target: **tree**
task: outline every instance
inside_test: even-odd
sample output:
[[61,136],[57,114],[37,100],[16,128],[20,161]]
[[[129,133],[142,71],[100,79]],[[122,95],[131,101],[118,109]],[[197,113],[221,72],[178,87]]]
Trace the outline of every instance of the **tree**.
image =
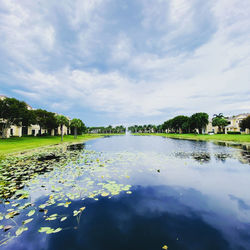
[[56,115],[56,117],[57,125],[60,126],[61,134],[61,141],[63,141],[63,127],[64,125],[68,127],[69,125],[69,121],[65,116],[61,115]]
[[26,126],[26,127],[31,125],[32,124],[36,124],[36,120],[37,122],[36,117],[35,110],[26,110],[29,112],[25,112],[23,115],[22,124],[22,126]]
[[172,130],[173,128],[173,119],[171,119],[166,121],[165,121],[162,126],[162,128],[164,131],[168,130]]
[[71,120],[70,125],[71,128],[74,129],[74,136],[75,140],[77,138],[77,134],[79,133],[83,133],[83,130],[84,132],[86,128],[85,125],[82,121],[82,120],[75,118]]
[[108,133],[112,133],[112,126],[110,124],[107,128]]
[[240,125],[241,129],[245,130],[246,129],[250,129],[250,116],[247,116],[247,117],[243,119],[240,123]]
[[187,119],[187,120],[182,123],[182,127],[181,128],[183,133],[190,133],[190,118]]
[[22,126],[22,122],[24,122],[29,125],[31,121],[30,112],[27,108],[27,104],[14,98],[5,98],[0,100],[0,106],[1,134],[4,139],[7,135],[7,129],[11,127],[13,125]]
[[208,114],[206,113],[201,112],[193,114],[190,118],[190,127],[193,129],[198,129],[200,134],[201,132],[202,134],[202,129],[204,129],[209,122],[208,118],[209,118]]
[[157,133],[162,133],[163,127],[163,125],[158,125],[157,128]]
[[220,114],[214,114],[213,116],[215,117],[224,118],[223,113],[218,113]]
[[228,124],[228,122],[224,117],[222,113],[221,113],[218,115],[215,114],[213,119],[212,120],[212,125],[214,126],[218,126],[220,132],[224,131],[225,126],[229,125]]
[[189,121],[189,117],[181,115],[179,116],[177,116],[172,119],[172,127],[175,131],[176,132],[178,131],[180,133],[182,129],[184,123],[185,123]]
[[40,127],[40,135],[42,129],[55,129],[58,125],[57,126],[57,121],[54,113],[46,111],[47,110],[38,109],[36,110],[34,110],[34,111],[36,118],[36,122]]

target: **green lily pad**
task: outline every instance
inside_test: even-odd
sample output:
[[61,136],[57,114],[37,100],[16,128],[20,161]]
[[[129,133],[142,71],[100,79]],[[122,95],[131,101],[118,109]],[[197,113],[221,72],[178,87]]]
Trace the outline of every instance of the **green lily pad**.
[[24,225],[32,221],[34,219],[32,218],[28,219],[24,221],[23,220],[23,225]]
[[28,228],[26,227],[21,227],[19,228],[18,228],[15,234],[17,235],[15,236],[18,236],[22,234],[23,232],[28,230]]
[[27,214],[30,218],[33,214],[34,216],[35,210],[30,210],[28,214]]

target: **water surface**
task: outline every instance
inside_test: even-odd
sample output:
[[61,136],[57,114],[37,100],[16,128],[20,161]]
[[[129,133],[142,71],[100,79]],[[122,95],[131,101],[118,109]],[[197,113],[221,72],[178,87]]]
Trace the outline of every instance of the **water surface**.
[[[64,164],[44,174],[39,175],[30,180],[24,190],[30,190],[28,199],[18,201],[9,199],[10,204],[0,204],[2,214],[6,214],[16,203],[20,203],[17,208],[30,201],[32,205],[21,211],[19,215],[14,217],[13,228],[1,235],[4,240],[8,232],[12,236],[18,226],[26,219],[33,218],[31,222],[26,225],[29,229],[0,247],[4,249],[73,249],[96,250],[161,249],[165,245],[170,249],[250,249],[250,178],[249,151],[241,146],[231,147],[210,142],[181,140],[150,136],[114,136],[90,141],[84,145],[69,148],[69,151],[79,150],[81,157],[78,162]],[[39,228],[48,226],[55,229],[61,228],[60,232],[49,234],[38,232]],[[33,216],[28,216],[28,211],[37,210]],[[7,221],[2,219],[2,224],[6,225]],[[78,215],[74,216],[75,211],[79,211]],[[56,214],[56,219],[49,216]],[[43,209],[38,207],[47,204]],[[62,217],[68,218],[61,222]],[[65,206],[67,202],[71,204]]]

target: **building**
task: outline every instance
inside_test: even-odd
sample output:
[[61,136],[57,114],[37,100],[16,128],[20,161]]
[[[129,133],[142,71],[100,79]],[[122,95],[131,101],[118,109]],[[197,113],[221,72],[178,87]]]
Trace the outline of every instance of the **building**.
[[[225,127],[224,131],[220,131],[226,134],[229,132],[239,132],[249,134],[249,129],[244,130],[240,128],[240,124],[242,120],[246,118],[246,117],[250,115],[250,113],[243,113],[245,114],[241,114],[227,118],[224,118],[228,120],[229,124]],[[207,133],[211,133],[218,134],[216,133],[220,132],[218,126],[213,126],[212,124],[212,120],[209,120],[209,124],[207,125],[205,130],[203,132],[207,134]]]
[[225,127],[225,133],[232,132],[242,132],[249,133],[249,129],[246,129],[246,131],[240,128],[240,122],[247,117],[250,116],[250,113],[243,113],[245,114],[241,114],[228,118],[228,121],[231,123]]
[[213,126],[212,124],[212,120],[210,119],[208,124],[204,130],[203,129],[204,134],[212,133],[217,134],[219,130],[218,126]]
[[[27,127],[23,126],[19,125],[21,126],[13,125],[5,131],[5,138],[8,138],[14,136],[14,137],[31,136],[36,136],[46,134],[52,135],[52,136],[61,134],[61,130],[60,125],[58,128],[49,130],[50,129],[43,129],[37,124],[32,125]],[[63,126],[63,134],[66,135],[70,134],[71,133],[70,128],[69,128],[64,125]],[[30,105],[26,104],[28,110],[34,110]],[[6,96],[2,95],[0,95],[0,100],[7,98]],[[70,123],[70,118],[66,116],[66,117]],[[4,123],[3,119],[2,122],[0,119],[0,123]],[[55,115],[60,115],[56,113],[55,113]],[[2,136],[1,133],[0,136]]]

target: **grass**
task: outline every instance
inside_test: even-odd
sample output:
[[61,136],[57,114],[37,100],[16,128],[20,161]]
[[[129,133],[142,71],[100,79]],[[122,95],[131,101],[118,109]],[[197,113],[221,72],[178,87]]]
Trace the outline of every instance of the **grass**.
[[[102,137],[110,134],[85,134],[77,137],[75,140],[73,135],[68,135],[64,136],[64,140],[65,141],[61,142],[61,136],[32,137],[14,137],[6,139],[0,139],[0,160],[8,154],[13,153],[19,153],[25,151],[30,150],[41,147],[54,145],[64,143],[69,143],[82,142],[93,139]],[[138,133],[134,135],[152,135],[173,138],[181,139],[198,140],[224,141],[242,143],[250,143],[250,135],[238,135],[224,134],[206,135],[184,134],[176,134],[154,133]]]
[[61,137],[59,136],[55,136],[35,137],[14,137],[6,139],[0,139],[0,158],[5,156],[7,154],[21,152],[41,147],[65,143],[82,142],[104,136],[105,135],[97,134],[86,134],[82,135],[78,135],[76,140],[73,135],[65,135],[63,139],[63,142],[61,142]]
[[250,143],[250,136],[249,134],[245,135],[237,134],[219,134],[209,135],[205,135],[199,134],[201,135],[189,134],[175,134],[157,133],[149,133],[151,134],[145,133],[138,133],[133,135],[150,135],[161,136],[171,138],[183,139],[196,140],[202,140],[221,141],[225,141],[243,143]]

